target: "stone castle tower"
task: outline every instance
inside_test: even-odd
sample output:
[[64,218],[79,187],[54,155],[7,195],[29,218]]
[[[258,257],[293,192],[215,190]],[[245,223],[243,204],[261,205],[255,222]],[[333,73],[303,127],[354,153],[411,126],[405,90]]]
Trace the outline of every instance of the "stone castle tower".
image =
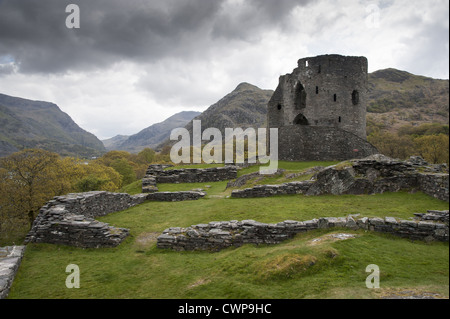
[[342,160],[365,157],[377,153],[376,148],[366,141],[366,116],[368,85],[368,60],[364,57],[349,57],[337,55],[325,55],[298,60],[298,66],[292,73],[280,77],[279,85],[268,104],[268,128],[279,128],[279,160]]

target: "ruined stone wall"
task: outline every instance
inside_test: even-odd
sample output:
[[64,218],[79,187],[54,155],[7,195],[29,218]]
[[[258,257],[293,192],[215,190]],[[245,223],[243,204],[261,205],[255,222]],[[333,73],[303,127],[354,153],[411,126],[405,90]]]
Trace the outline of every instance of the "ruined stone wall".
[[146,196],[146,200],[152,201],[173,202],[182,201],[197,200],[204,197],[207,193],[196,191],[181,191],[177,192],[158,192],[152,193]]
[[72,194],[56,197],[41,208],[39,214],[35,220],[31,230],[27,236],[25,242],[28,243],[48,243],[90,248],[107,247],[114,247],[121,243],[128,236],[129,230],[121,228],[116,228],[95,220],[94,217],[104,216],[113,212],[124,210],[141,203],[146,200],[146,195],[139,195],[131,196],[128,194],[112,193],[101,191],[95,192]]
[[173,169],[165,170],[165,168],[172,167],[172,165],[150,165],[146,172],[146,174],[142,181],[142,193],[150,193],[158,191],[157,184],[160,183],[194,183],[213,182],[230,180],[237,178],[237,166],[229,166],[212,168],[198,169]]
[[134,195],[104,192],[102,191],[66,195],[56,197],[41,208],[39,214],[33,223],[33,225],[25,240],[26,243],[46,243],[88,248],[110,247],[114,247],[118,245],[129,235],[129,229],[112,227],[105,223],[99,222],[93,218],[124,210],[147,201],[168,201],[172,202],[176,201],[195,200],[202,198],[206,194],[199,192],[166,192]]
[[418,181],[420,186],[420,190],[425,193],[433,197],[443,200],[449,201],[449,174],[418,174]]
[[278,195],[304,194],[306,193],[314,181],[302,181],[300,182],[291,182],[278,185],[260,185],[250,188],[239,190],[232,190],[232,198],[251,198],[266,197]]
[[312,180],[308,181],[278,185],[262,185],[247,189],[232,191],[231,197],[236,198],[269,197],[268,196],[297,193],[311,196],[327,194],[339,195],[344,194],[378,194],[386,192],[397,192],[402,190],[413,191],[421,191],[440,200],[449,201],[449,175],[441,165],[431,165],[426,162],[422,165],[417,165],[410,162],[391,159],[379,154],[371,157],[344,162],[324,169],[313,176]]
[[100,191],[94,192],[71,194],[56,197],[41,208],[39,214],[35,220],[31,229],[26,238],[25,243],[48,243],[87,248],[114,247],[120,244],[129,234],[129,229],[112,227],[107,224],[93,219],[97,217],[124,210],[147,201],[173,201],[198,200],[206,195],[201,192],[190,191],[184,192],[163,192],[133,195]]
[[25,246],[10,246],[6,247],[0,247],[0,299],[6,299],[15,276],[21,263],[25,249]]
[[217,222],[195,225],[187,228],[173,227],[165,230],[157,239],[157,247],[163,249],[172,249],[178,251],[208,250],[217,251],[233,246],[237,247],[247,244],[277,244],[293,237],[297,234],[317,229],[340,228],[359,229],[387,233],[414,240],[439,241],[448,241],[449,235],[448,224],[417,220],[399,220],[391,217],[381,218],[359,218],[353,216],[345,217],[332,217],[316,219],[305,221],[293,221],[289,220],[275,224],[260,223],[253,220]]

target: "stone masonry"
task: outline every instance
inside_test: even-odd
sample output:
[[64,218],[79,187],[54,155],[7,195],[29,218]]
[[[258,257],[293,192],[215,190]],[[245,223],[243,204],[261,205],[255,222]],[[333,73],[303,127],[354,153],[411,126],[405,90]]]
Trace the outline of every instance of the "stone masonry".
[[229,166],[212,168],[198,169],[173,169],[165,170],[166,168],[173,167],[173,165],[163,165],[158,164],[154,165],[150,165],[146,172],[145,176],[142,180],[142,193],[152,193],[158,191],[157,184],[162,183],[194,183],[213,182],[230,180],[237,178],[237,166]]
[[41,208],[40,212],[34,222],[31,230],[28,234],[25,240],[26,243],[48,243],[66,245],[87,248],[114,247],[121,243],[129,234],[129,229],[112,227],[105,223],[97,221],[94,218],[127,209],[147,201],[173,201],[196,200],[206,196],[201,192],[168,192],[132,195],[100,191],[98,192],[93,192],[74,194],[56,197]]
[[[359,218],[353,214],[346,217],[334,217],[322,218],[305,221],[298,221],[288,220],[275,224],[261,223],[253,220],[213,222],[195,225],[186,228],[174,227],[167,229],[157,238],[157,247],[163,249],[172,249],[178,251],[188,251],[201,250],[218,251],[232,246],[237,247],[247,244],[277,244],[292,238],[297,234],[317,229],[342,228],[348,228],[354,230],[360,229],[391,234],[413,240],[440,241],[448,241],[449,235],[448,224],[426,220],[400,220],[391,217],[381,218]],[[441,212],[448,217],[449,211]]]
[[232,198],[249,198],[266,197],[278,195],[304,194],[305,194],[314,182],[315,181],[300,181],[298,182],[293,182],[285,183],[278,185],[258,185],[254,187],[241,190],[232,190]]
[[127,209],[143,202],[146,197],[139,195],[131,196],[127,194],[112,193],[101,191],[75,194],[71,194],[56,197],[41,208],[40,212],[34,222],[31,230],[28,234],[25,241],[27,243],[47,243],[67,245],[86,248],[114,247],[121,243],[130,233],[127,229],[113,227],[101,222],[95,220],[94,218]]
[[378,154],[366,158],[347,161],[321,170],[308,181],[287,183],[280,185],[262,185],[247,189],[233,191],[231,197],[236,198],[265,197],[274,195],[297,194],[313,195],[332,194],[336,195],[345,194],[374,194],[386,192],[396,192],[401,190],[416,191],[421,191],[431,196],[445,201],[449,201],[449,176],[444,165],[431,165],[423,161],[418,166],[416,157],[409,161],[397,160]]
[[319,56],[300,59],[297,66],[292,73],[280,77],[278,86],[268,104],[267,123],[267,128],[278,128],[279,146],[279,160],[298,161],[327,160],[345,160],[353,158],[362,158],[377,153],[376,148],[366,141],[366,117],[368,82],[368,60],[364,57],[359,57],[335,55],[323,55]]
[[25,246],[10,246],[6,247],[0,247],[0,299],[3,299],[7,298],[8,294],[16,273],[20,265],[25,250]]

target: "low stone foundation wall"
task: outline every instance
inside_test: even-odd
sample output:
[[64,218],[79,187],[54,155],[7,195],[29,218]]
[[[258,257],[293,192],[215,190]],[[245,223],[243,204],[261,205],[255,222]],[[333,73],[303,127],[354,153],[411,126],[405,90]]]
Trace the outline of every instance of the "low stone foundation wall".
[[124,210],[147,201],[174,201],[197,200],[205,196],[205,193],[192,191],[184,192],[160,192],[145,194],[132,195],[121,193],[112,193],[101,191],[99,192],[93,192],[73,194],[56,197],[41,208],[40,212],[34,222],[31,230],[28,234],[25,240],[26,243],[46,243],[66,245],[87,248],[114,247],[118,245],[130,234],[128,229],[112,227],[105,223],[97,221],[93,218]]
[[449,174],[441,174],[418,174],[418,181],[420,186],[420,190],[426,194],[441,200],[449,201]]
[[0,247],[0,299],[4,299],[7,298],[8,294],[16,273],[19,267],[25,250],[25,246],[10,246],[6,247]]
[[234,166],[226,166],[224,167],[211,168],[201,169],[174,169],[164,170],[157,173],[156,178],[156,183],[194,183],[211,182],[215,182],[229,180],[237,178],[237,168]]
[[336,228],[349,228],[353,230],[361,229],[386,233],[414,240],[441,241],[448,241],[449,235],[448,224],[417,220],[399,220],[391,217],[381,218],[359,218],[355,216],[339,217],[332,217],[316,219],[305,221],[293,221],[289,220],[275,224],[268,224],[257,222],[253,220],[214,222],[207,224],[200,224],[185,228],[175,227],[164,230],[157,240],[157,247],[163,249],[172,249],[178,251],[208,250],[217,251],[233,246],[237,247],[247,244],[277,244],[293,237],[297,234],[315,229]]
[[265,197],[277,195],[301,194],[305,194],[314,181],[302,181],[300,182],[291,182],[278,185],[259,185],[254,187],[241,190],[233,190],[231,196],[234,198],[250,198]]
[[149,194],[146,197],[147,200],[154,201],[164,201],[173,202],[182,201],[193,200],[197,200],[204,197],[206,194],[202,192],[190,191],[180,191],[178,192],[157,192]]
[[87,192],[89,193],[70,194],[63,196],[56,197],[41,208],[40,212],[34,222],[31,230],[28,234],[25,240],[26,243],[48,243],[66,245],[87,248],[114,247],[121,243],[130,233],[127,229],[114,227],[102,222],[96,221],[94,217],[104,216],[113,212],[124,210],[144,202],[147,195],[142,194],[133,196],[126,194],[103,192]]
[[150,165],[146,172],[146,176],[142,179],[142,189],[143,193],[149,193],[157,191],[157,184],[162,183],[194,183],[213,182],[231,180],[237,178],[237,172],[238,168],[235,166],[230,166],[201,169],[174,169],[164,170],[165,168],[172,167],[172,165]]

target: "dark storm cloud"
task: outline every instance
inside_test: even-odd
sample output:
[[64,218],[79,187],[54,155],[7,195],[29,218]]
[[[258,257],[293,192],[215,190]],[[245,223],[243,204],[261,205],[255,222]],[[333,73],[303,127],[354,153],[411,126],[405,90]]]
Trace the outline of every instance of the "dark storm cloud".
[[[12,56],[22,73],[56,73],[71,70],[82,70],[105,67],[117,61],[128,60],[139,62],[153,62],[162,57],[178,57],[189,58],[199,54],[206,55],[216,44],[215,37],[223,37],[228,41],[245,38],[248,34],[255,33],[264,26],[279,25],[285,15],[289,13],[295,6],[304,4],[309,1],[291,0],[253,0],[245,1],[241,11],[224,11],[225,0],[130,0],[126,1],[110,0],[2,0],[0,4],[0,56]],[[78,3],[81,13],[81,29],[66,29],[65,21],[68,14],[64,10],[69,3]]]
[[259,35],[259,30],[267,28],[275,29],[280,28],[284,29],[289,27],[285,19],[294,8],[306,5],[312,2],[312,0],[245,0],[242,4],[229,8],[229,12],[223,12],[217,17],[212,30],[213,36],[229,39],[236,39],[247,40],[258,39]]
[[[219,10],[221,1],[199,0],[181,1],[154,1],[134,0],[130,1],[104,0],[84,0],[76,1],[46,0],[39,1],[27,0],[4,0],[0,7],[0,56],[11,55],[20,66],[21,72],[56,72],[74,68],[102,67],[116,61],[131,59],[150,60],[177,53],[176,47],[188,44],[191,36],[199,33],[206,22]],[[66,29],[65,21],[68,14],[64,10],[71,1],[79,5],[81,13],[81,29]]]

